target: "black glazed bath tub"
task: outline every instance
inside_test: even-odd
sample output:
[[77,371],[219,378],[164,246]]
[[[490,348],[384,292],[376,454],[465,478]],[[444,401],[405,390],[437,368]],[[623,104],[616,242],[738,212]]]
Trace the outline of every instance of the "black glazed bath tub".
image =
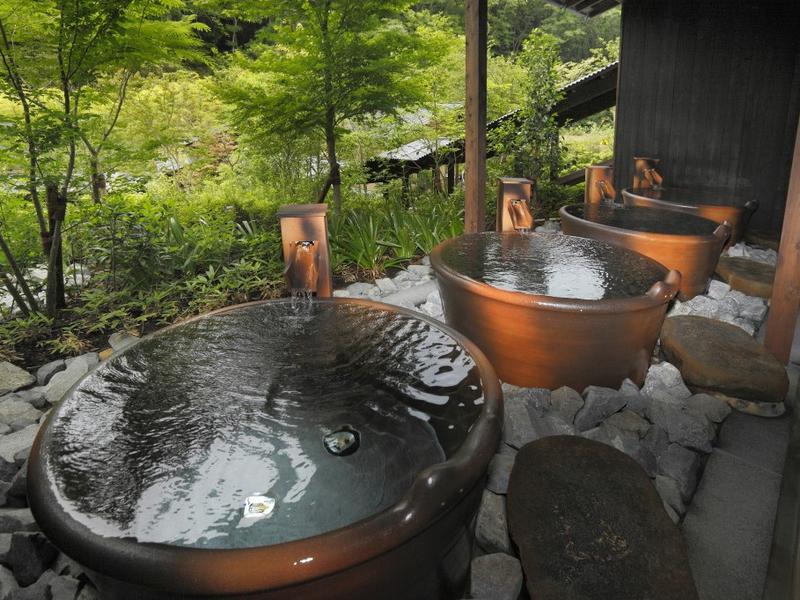
[[447,327],[410,311],[365,301],[329,300],[298,304],[287,301],[268,301],[224,309],[157,332],[96,369],[75,386],[49,417],[32,448],[29,471],[29,503],[42,529],[63,551],[88,569],[104,598],[439,598],[459,594],[469,555],[463,552],[465,526],[478,505],[482,480],[499,438],[503,402],[493,368],[474,345]]

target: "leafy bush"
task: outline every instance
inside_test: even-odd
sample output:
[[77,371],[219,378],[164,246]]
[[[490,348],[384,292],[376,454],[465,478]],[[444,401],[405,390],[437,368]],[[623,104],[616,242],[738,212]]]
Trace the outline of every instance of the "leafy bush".
[[382,202],[366,203],[359,207],[346,210],[339,216],[333,216],[331,220],[331,241],[334,265],[340,269],[351,264],[373,279],[379,277],[386,268],[401,266],[418,256],[428,253],[443,240],[459,235],[463,232],[463,203],[458,196],[445,197],[440,195],[432,194],[416,198],[408,208],[401,199],[395,198]]

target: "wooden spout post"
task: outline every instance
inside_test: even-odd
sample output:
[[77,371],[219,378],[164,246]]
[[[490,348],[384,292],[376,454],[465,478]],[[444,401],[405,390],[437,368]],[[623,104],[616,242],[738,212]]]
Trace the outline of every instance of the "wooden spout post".
[[497,201],[496,230],[499,232],[510,231],[514,231],[515,229],[511,214],[511,202],[515,200],[521,200],[525,201],[529,208],[532,196],[532,181],[522,178],[498,178],[498,184]]
[[608,201],[615,201],[616,192],[613,183],[613,168],[609,166],[601,165],[586,166],[585,173],[585,196],[584,201],[588,204],[599,204]]
[[318,260],[317,266],[318,274],[315,291],[317,297],[323,298],[332,297],[332,277],[331,273],[327,218],[327,204],[294,204],[281,206],[277,214],[281,224],[282,247],[284,260],[288,262],[295,253],[293,246],[299,242],[310,241],[315,243]]

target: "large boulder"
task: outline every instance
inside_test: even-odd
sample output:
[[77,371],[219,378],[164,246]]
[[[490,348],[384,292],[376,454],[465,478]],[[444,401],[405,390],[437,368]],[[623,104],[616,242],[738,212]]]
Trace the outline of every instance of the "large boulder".
[[689,600],[697,598],[684,543],[679,531],[664,510],[662,501],[649,478],[634,460],[609,446],[575,436],[555,436],[533,442],[520,450],[511,478],[507,500],[509,525],[512,539],[518,546],[530,596],[539,600],[634,598]]
[[694,390],[720,393],[728,397],[759,403],[782,403],[788,391],[789,382],[785,368],[761,345],[739,328],[722,322],[695,316],[682,316],[666,319],[661,332],[661,348],[669,360],[678,367],[685,382]]
[[772,287],[776,269],[771,265],[741,257],[721,257],[716,268],[716,273],[729,284],[732,288],[750,296],[757,296],[763,298],[770,298],[772,294]]

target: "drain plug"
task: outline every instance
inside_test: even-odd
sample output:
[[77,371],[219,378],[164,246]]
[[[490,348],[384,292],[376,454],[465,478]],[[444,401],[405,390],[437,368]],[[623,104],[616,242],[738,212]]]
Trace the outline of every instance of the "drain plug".
[[332,454],[338,456],[346,456],[355,452],[358,448],[360,444],[360,436],[359,432],[349,426],[344,426],[324,436],[323,441],[326,450]]

